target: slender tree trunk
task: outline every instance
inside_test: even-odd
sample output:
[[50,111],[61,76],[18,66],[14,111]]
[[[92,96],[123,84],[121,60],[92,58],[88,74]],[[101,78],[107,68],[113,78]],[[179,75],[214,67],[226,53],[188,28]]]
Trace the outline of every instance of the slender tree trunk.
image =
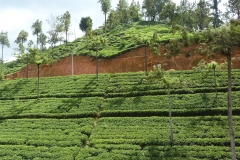
[[98,49],[96,52],[96,76],[98,79]]
[[28,52],[27,54],[27,60],[26,73],[26,77],[28,80]]
[[38,32],[37,34],[37,49],[38,47]]
[[144,53],[145,61],[145,68],[146,76],[148,76],[148,69],[147,58],[146,47],[146,43],[145,45],[145,49]]
[[216,72],[216,68],[214,68],[214,74],[215,88],[215,95],[216,93],[215,98],[217,101],[217,85]]
[[67,29],[66,31],[66,46],[67,44]]
[[228,118],[229,128],[230,136],[231,146],[232,156],[232,160],[236,160],[236,153],[235,142],[234,131],[233,124],[232,109],[232,105],[231,88],[232,84],[231,67],[231,53],[230,53],[227,58],[228,58]]
[[106,12],[105,14],[105,25],[104,29],[105,35],[106,37]]
[[39,88],[40,74],[40,64],[37,64],[38,70],[38,77],[37,88],[38,86],[37,93],[37,99],[39,99]]
[[174,141],[173,134],[172,123],[172,119],[171,104],[170,91],[170,87],[168,87],[168,94],[169,108],[169,116],[170,130],[170,143],[172,147],[173,143],[173,139]]
[[53,44],[52,47],[52,59],[53,57],[53,53],[54,55],[53,51],[54,47],[53,49]]
[[3,43],[2,45],[2,65],[3,63]]

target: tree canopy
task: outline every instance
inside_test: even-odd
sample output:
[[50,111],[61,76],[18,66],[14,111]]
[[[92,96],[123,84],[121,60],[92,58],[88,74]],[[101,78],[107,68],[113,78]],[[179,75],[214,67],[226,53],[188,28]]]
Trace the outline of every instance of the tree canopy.
[[88,21],[92,23],[92,19],[88,16],[89,17],[82,17],[79,24],[79,28],[84,32],[86,32],[86,31],[88,27],[87,23]]

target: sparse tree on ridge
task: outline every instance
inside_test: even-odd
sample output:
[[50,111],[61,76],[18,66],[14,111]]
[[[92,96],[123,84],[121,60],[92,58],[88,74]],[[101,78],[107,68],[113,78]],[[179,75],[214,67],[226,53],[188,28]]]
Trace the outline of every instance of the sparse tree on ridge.
[[230,14],[231,12],[234,17],[236,15],[238,20],[240,20],[240,1],[238,0],[228,0],[228,4],[227,4],[230,12]]
[[169,2],[164,6],[162,11],[159,15],[159,20],[166,20],[166,18],[169,22],[169,24],[174,25],[176,22],[177,24],[177,22],[179,18],[179,9],[176,5],[175,3],[170,1],[171,2]]
[[51,29],[47,32],[49,35],[48,39],[48,43],[51,45],[52,51],[52,58],[53,56],[53,50],[55,46],[61,39],[60,34],[63,30],[61,23],[60,23],[58,18],[53,16],[52,14],[50,17],[50,19],[47,19],[48,24],[49,24]]
[[18,44],[22,43],[23,45],[27,40],[28,34],[29,33],[23,30],[19,33],[19,34],[17,38],[14,42]]
[[213,0],[213,3],[211,7],[213,10],[213,24],[216,29],[217,26],[218,28],[220,24],[219,13],[220,15],[219,11],[220,13],[218,6],[221,1],[222,0]]
[[9,41],[8,38],[8,33],[7,32],[3,32],[3,30],[0,34],[0,42],[2,49],[2,57],[1,61],[3,65],[3,50],[4,46],[10,47]]
[[118,4],[117,5],[116,11],[118,18],[118,19],[121,25],[122,24],[126,24],[128,23],[130,19],[129,6],[128,2],[125,0],[119,0]]
[[93,25],[91,20],[89,18],[87,21],[87,27],[86,31],[87,43],[88,41],[88,40],[92,38],[92,25]]
[[139,14],[140,10],[140,6],[138,1],[138,3],[135,2],[135,0],[132,0],[131,4],[130,5],[129,9],[131,20],[131,21],[136,22],[140,20],[140,12]]
[[90,20],[92,23],[92,19],[89,17],[82,17],[79,24],[79,29],[83,32],[85,33],[87,29],[88,26],[87,25],[88,20]]
[[187,30],[193,30],[193,27],[197,27],[194,25],[196,25],[196,21],[195,17],[194,17],[196,13],[195,14],[196,6],[196,2],[191,3],[187,0],[181,0],[180,3],[179,9],[180,23],[182,27],[185,26],[189,29]]
[[153,16],[152,17],[153,13],[154,0],[144,0],[143,2],[143,6],[146,10],[146,14],[150,22],[151,20],[154,21],[152,18]]
[[47,43],[47,37],[44,33],[40,33],[39,38],[39,40],[38,40],[41,46],[41,50],[44,50],[45,46]]
[[105,17],[105,24],[104,31],[106,35],[106,24],[107,14],[110,10],[111,6],[111,0],[99,0],[98,2],[101,4],[101,8],[103,13],[104,13]]
[[67,10],[66,13],[64,13],[60,18],[59,16],[59,20],[61,23],[62,28],[65,32],[66,37],[65,42],[67,46],[67,40],[68,32],[70,28],[71,20],[71,16],[69,12]]
[[205,28],[206,28],[210,21],[209,17],[210,15],[210,5],[207,1],[203,0],[199,0],[198,4],[197,2],[196,14],[196,18],[200,29],[203,30]]
[[107,27],[111,29],[114,29],[112,28],[116,27],[117,23],[116,16],[115,14],[117,13],[113,10],[110,10],[110,12],[108,16],[107,20],[106,24],[107,22]]
[[37,46],[38,48],[39,36],[39,35],[42,31],[42,21],[39,21],[39,18],[37,21],[33,23],[31,27],[33,31],[33,35],[36,35],[37,37]]

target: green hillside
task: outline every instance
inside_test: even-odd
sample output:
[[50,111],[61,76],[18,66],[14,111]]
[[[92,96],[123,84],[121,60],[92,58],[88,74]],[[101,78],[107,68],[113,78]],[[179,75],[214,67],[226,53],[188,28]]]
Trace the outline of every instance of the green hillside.
[[[217,72],[219,86],[218,91],[218,102],[214,101],[215,94],[214,81],[212,72],[202,83],[201,74],[193,71],[170,72],[177,76],[181,74],[191,82],[188,88],[175,88],[171,90],[174,139],[174,145],[170,145],[169,135],[168,99],[166,89],[152,82],[143,81],[144,73],[100,74],[98,78],[94,75],[67,76],[63,77],[41,78],[40,83],[40,99],[37,99],[37,79],[17,79],[10,81],[1,81],[0,86],[0,151],[1,159],[18,160],[29,159],[90,160],[104,159],[123,160],[145,160],[174,159],[178,160],[209,159],[231,159],[231,153],[227,117],[227,71]],[[232,74],[233,90],[233,115],[236,143],[237,157],[240,156],[240,80],[240,70],[233,70]]]
[[[181,36],[178,34],[174,34],[170,33],[170,27],[164,24],[159,23],[155,22],[150,23],[148,22],[138,22],[125,25],[120,25],[113,29],[107,31],[106,36],[105,35],[102,29],[97,29],[92,32],[93,36],[97,36],[97,35],[106,37],[107,42],[106,46],[102,47],[98,54],[99,57],[104,58],[110,58],[117,55],[125,53],[128,51],[136,49],[138,47],[143,45],[143,43],[135,44],[133,38],[134,37],[143,37],[149,39],[152,37],[154,32],[157,32],[159,36],[159,41],[166,41],[172,38]],[[42,52],[50,58],[52,62],[54,62],[71,55],[82,55],[91,56],[95,57],[95,52],[89,48],[89,44],[92,43],[93,39],[88,39],[84,36],[79,38],[72,42],[68,42],[68,45],[63,44],[55,46],[54,49],[50,48]],[[5,74],[13,73],[23,68],[26,64],[16,61],[6,63],[6,69]]]

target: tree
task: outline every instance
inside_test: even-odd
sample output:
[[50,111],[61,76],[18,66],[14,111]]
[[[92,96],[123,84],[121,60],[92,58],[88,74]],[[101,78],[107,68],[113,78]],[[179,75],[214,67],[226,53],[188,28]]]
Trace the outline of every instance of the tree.
[[71,16],[69,12],[67,10],[66,13],[64,13],[60,18],[59,16],[59,21],[60,21],[64,31],[65,31],[66,39],[66,46],[67,44],[67,38],[68,32],[70,28],[71,20]]
[[143,2],[143,6],[146,10],[146,14],[149,19],[150,22],[151,20],[154,21],[153,16],[153,12],[154,0],[144,0]]
[[205,62],[205,60],[201,60],[198,64],[197,67],[193,67],[194,70],[198,72],[201,72],[202,81],[208,77],[208,73],[211,71],[213,71],[214,76],[214,80],[215,94],[215,99],[217,102],[217,86],[218,86],[216,73],[218,69],[219,70],[226,69],[227,65],[226,62],[218,64],[216,61],[212,61],[209,63]]
[[104,29],[106,35],[106,20],[107,14],[110,10],[111,6],[111,1],[109,0],[101,0],[97,1],[101,4],[101,8],[103,13],[104,13],[105,17],[105,28]]
[[92,25],[93,25],[91,20],[89,18],[87,22],[87,27],[86,32],[87,42],[89,41],[87,40],[92,38]]
[[3,30],[0,34],[0,43],[2,46],[2,60],[1,61],[3,65],[3,50],[4,46],[10,47],[9,41],[8,38],[8,33],[7,32],[3,32]]
[[99,51],[102,47],[107,45],[107,39],[103,37],[99,36],[95,36],[97,37],[93,37],[92,42],[90,45],[90,49],[95,51],[96,53],[95,57],[96,59],[96,76],[98,79],[98,53]]
[[164,6],[170,1],[168,0],[144,0],[143,3],[142,9],[143,8],[147,9],[146,10],[146,14],[149,18],[149,22],[150,20],[152,21],[156,21],[159,15],[159,13],[160,15],[162,11]]
[[213,0],[213,3],[211,7],[213,10],[213,18],[214,16],[213,20],[213,24],[215,28],[218,27],[219,27],[220,23],[219,14],[220,10],[219,12],[218,6],[221,1],[222,0]]
[[218,87],[217,81],[216,70],[225,69],[226,67],[226,63],[223,63],[219,64],[215,61],[213,61],[209,63],[208,62],[207,66],[209,70],[213,70],[214,74],[214,78],[215,90],[215,98],[217,101],[217,85]]
[[47,37],[44,33],[40,33],[39,38],[38,36],[38,40],[41,46],[41,50],[44,50],[45,46],[47,43]]
[[79,27],[82,32],[86,32],[88,26],[87,25],[88,20],[90,20],[92,23],[92,19],[89,17],[82,17],[79,24]]
[[148,75],[148,60],[147,51],[146,53],[147,49],[148,44],[149,45],[151,50],[152,50],[154,54],[158,54],[158,55],[160,54],[158,48],[159,50],[159,45],[160,47],[158,40],[159,42],[157,32],[154,32],[152,37],[150,38],[145,37],[147,36],[141,35],[137,36],[133,36],[133,40],[135,45],[142,45],[143,43],[144,47],[144,53],[145,73],[147,77]]
[[139,2],[137,3],[136,4],[135,0],[132,0],[131,4],[130,5],[129,9],[131,20],[131,21],[136,22],[140,20],[140,16],[139,11],[140,13],[140,7]]
[[182,76],[178,77],[174,77],[171,75],[171,71],[164,71],[160,63],[156,67],[156,65],[153,66],[153,70],[150,72],[148,78],[147,76],[147,80],[149,80],[154,81],[160,85],[162,85],[167,89],[168,95],[169,114],[169,118],[170,136],[170,144],[173,145],[174,139],[173,133],[172,120],[172,113],[171,108],[172,110],[172,105],[170,93],[171,88],[175,87],[173,86],[178,86],[185,87],[186,83],[183,79],[183,77]]
[[128,23],[130,19],[129,6],[127,1],[125,0],[119,0],[118,4],[117,5],[116,12],[118,17],[117,18],[120,22],[122,24],[126,24]]
[[[232,89],[232,82],[231,69],[232,71],[231,64],[231,60],[232,50],[234,46],[239,46],[240,42],[239,40],[240,34],[240,21],[231,20],[230,24],[222,26],[216,29],[212,29],[210,33],[214,38],[210,41],[209,45],[212,46],[212,51],[222,54],[227,57],[228,71],[228,105],[227,103],[228,109],[228,121],[230,137],[231,144],[232,160],[236,160],[236,153],[235,140],[233,124],[232,113],[232,98],[231,93]],[[203,34],[200,31],[199,34]]]
[[30,55],[29,53],[29,58],[30,62],[36,64],[38,68],[38,74],[37,89],[37,98],[39,99],[40,96],[39,91],[40,74],[40,65],[44,63],[47,63],[48,61],[48,60],[47,56],[42,53],[44,52],[40,52],[37,48],[30,48],[29,51]]
[[210,21],[209,17],[210,13],[210,4],[204,0],[199,0],[198,4],[197,2],[196,14],[196,18],[200,29],[203,30],[208,25]]
[[57,17],[53,17],[55,16],[51,15],[49,20],[48,18],[47,21],[51,28],[47,33],[49,34],[48,41],[48,42],[51,46],[52,50],[52,58],[53,56],[53,48],[55,47],[56,43],[60,41],[61,39],[60,34],[63,30],[61,23],[59,22],[59,18]]
[[22,43],[23,45],[27,40],[28,34],[29,33],[23,30],[19,33],[19,34],[17,38],[14,42],[18,44]]
[[106,21],[107,24],[106,24],[108,28],[112,29],[116,26],[117,26],[116,12],[114,10],[110,10],[110,12],[107,19],[107,23]]
[[39,35],[42,31],[42,21],[39,21],[39,18],[37,21],[33,23],[31,27],[33,31],[33,35],[36,35],[37,37],[37,46],[38,48]]
[[174,23],[176,23],[179,17],[179,9],[176,5],[175,3],[170,1],[169,3],[168,3],[164,6],[162,11],[159,16],[159,20],[168,20],[169,22],[169,24],[174,25]]
[[58,36],[58,32],[54,31],[53,29],[52,31],[48,31],[49,37],[48,38],[48,42],[51,46],[52,50],[52,58],[54,53],[53,50],[57,42],[59,42],[60,38]]
[[230,13],[232,13],[233,16],[237,15],[237,19],[240,20],[240,1],[238,0],[228,0],[228,6]]

